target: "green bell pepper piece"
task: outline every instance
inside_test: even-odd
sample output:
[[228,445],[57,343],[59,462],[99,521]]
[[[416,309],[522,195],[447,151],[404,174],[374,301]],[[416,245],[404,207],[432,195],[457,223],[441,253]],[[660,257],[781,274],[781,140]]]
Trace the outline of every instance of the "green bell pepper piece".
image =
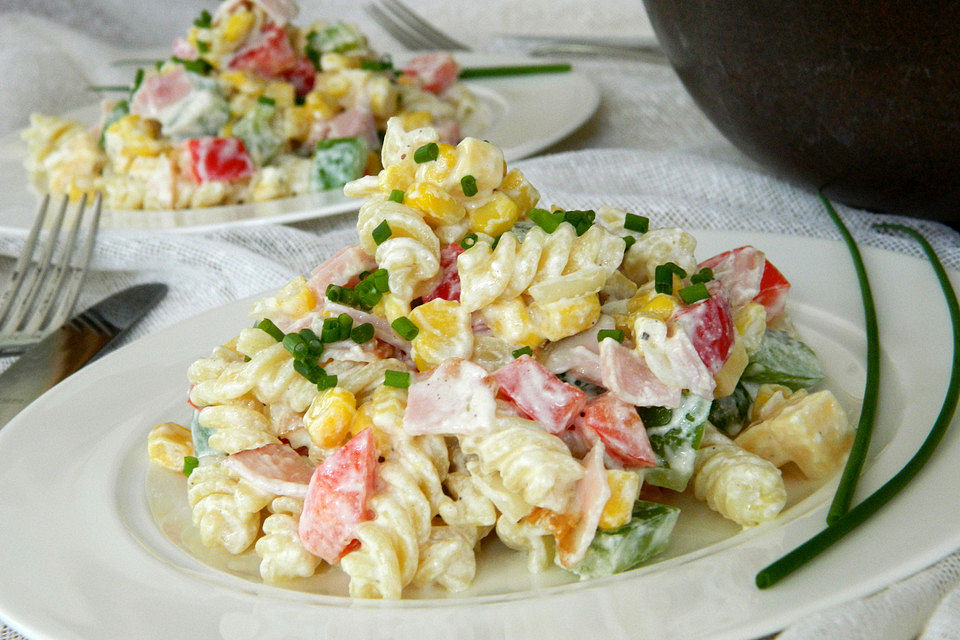
[[740,379],[745,382],[781,384],[793,390],[809,387],[823,379],[824,373],[814,352],[802,342],[779,330],[768,329],[759,348],[752,356]]
[[363,176],[369,153],[368,143],[361,137],[347,138],[327,139],[319,142],[313,158],[312,175],[312,184],[314,191],[323,191],[340,188],[348,182]]
[[638,411],[646,427],[649,441],[658,459],[657,466],[646,469],[644,475],[644,482],[682,492],[694,471],[696,452],[703,436],[704,426],[709,414],[711,401],[693,394],[684,393],[679,407],[672,410],[660,407],[650,408],[642,408]]

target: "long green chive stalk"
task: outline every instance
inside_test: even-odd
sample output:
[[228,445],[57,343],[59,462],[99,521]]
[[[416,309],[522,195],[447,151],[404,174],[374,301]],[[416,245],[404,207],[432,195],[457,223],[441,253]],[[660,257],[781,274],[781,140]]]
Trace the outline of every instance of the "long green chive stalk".
[[826,519],[828,525],[833,524],[849,510],[870,443],[872,436],[878,400],[880,367],[879,336],[876,312],[872,291],[860,252],[850,232],[828,199],[820,193],[820,197],[834,223],[838,228],[847,246],[856,271],[861,290],[867,342],[866,375],[863,400],[859,422],[851,449]]
[[916,239],[929,259],[943,291],[951,319],[953,343],[952,369],[948,386],[939,415],[924,442],[900,471],[873,493],[812,538],[760,571],[756,576],[756,584],[760,589],[768,588],[824,551],[880,509],[917,475],[927,462],[942,439],[952,420],[960,394],[960,363],[957,358],[960,353],[960,307],[946,271],[929,242],[918,232],[910,227],[894,224],[879,224],[875,228],[904,232]]
[[466,67],[461,70],[458,77],[461,79],[502,76],[523,75],[550,73],[559,73],[571,71],[571,65],[567,63],[559,63],[557,64],[533,65],[516,65],[481,67]]

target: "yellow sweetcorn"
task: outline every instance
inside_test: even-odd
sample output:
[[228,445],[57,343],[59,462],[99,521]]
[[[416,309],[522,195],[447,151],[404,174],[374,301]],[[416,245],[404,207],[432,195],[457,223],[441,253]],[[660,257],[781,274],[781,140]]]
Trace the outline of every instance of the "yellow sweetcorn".
[[388,423],[395,422],[395,418],[390,415],[390,411],[399,411],[402,420],[403,405],[394,402],[397,396],[394,392],[399,390],[388,387],[382,386],[377,388],[369,398],[359,406],[350,427],[350,435],[355,436],[369,427],[372,431],[377,452],[382,456],[388,455],[393,449],[393,438],[376,423],[377,418]]
[[402,316],[407,316],[410,312],[410,306],[408,302],[390,292],[383,294],[380,301],[373,307],[372,312],[376,315],[386,318],[388,322],[392,322]]
[[246,10],[242,10],[231,15],[224,23],[222,29],[222,39],[229,43],[235,43],[239,44],[246,36],[254,25],[255,18],[252,12]]
[[435,184],[422,182],[414,185],[405,195],[404,204],[417,209],[422,212],[427,223],[433,227],[444,225],[454,224],[463,219],[466,214],[466,208],[450,195]]
[[444,143],[438,143],[438,156],[436,160],[418,164],[416,177],[418,182],[431,182],[438,185],[443,184],[450,175],[457,163],[458,159],[458,154],[457,147]]
[[427,111],[417,110],[419,111],[411,111],[401,114],[400,116],[404,131],[411,131],[418,128],[432,126],[433,122],[432,115]]
[[672,295],[658,293],[650,288],[641,288],[632,298],[627,301],[627,311],[631,314],[639,314],[666,322],[680,306],[680,300]]
[[130,114],[122,117],[108,127],[105,137],[105,145],[110,156],[122,156],[129,158],[140,156],[158,156],[167,148],[167,144],[159,140],[160,128],[160,123],[152,119],[145,119],[135,114]]
[[748,355],[752,355],[761,345],[766,328],[766,309],[762,304],[755,302],[750,302],[735,311],[733,319],[736,330],[743,340]]
[[472,352],[473,344],[470,315],[457,301],[450,301],[438,298],[423,304],[412,310],[408,317],[417,327],[419,331],[412,341],[412,351],[415,364],[421,372],[436,367],[445,360],[455,357],[468,358]]
[[519,297],[511,300],[497,301],[483,307],[479,311],[484,322],[494,335],[508,343],[523,346],[527,346],[533,349],[537,348],[544,342],[544,338],[538,331],[523,300]]
[[765,419],[777,411],[793,393],[791,389],[783,385],[773,384],[762,384],[757,389],[755,397],[750,409],[749,416],[750,421],[753,422]]
[[385,167],[378,175],[378,182],[381,188],[388,194],[394,190],[398,190],[406,192],[414,182],[416,174],[416,166],[411,162],[403,162]]
[[729,356],[721,368],[714,376],[715,383],[714,398],[721,398],[730,395],[734,390],[749,360],[743,341],[738,339],[734,344]]
[[303,105],[313,117],[323,120],[328,120],[334,117],[338,113],[339,109],[336,103],[335,98],[331,99],[332,95],[318,89],[314,89],[305,96]]
[[532,209],[539,202],[540,194],[527,180],[521,171],[517,169],[511,169],[504,177],[497,190],[506,194],[516,205],[520,211],[520,215],[524,215]]
[[157,425],[151,430],[148,436],[148,454],[151,461],[167,469],[174,471],[183,471],[184,457],[193,455],[193,448],[190,430],[171,422],[166,422]]
[[573,335],[590,327],[598,320],[600,313],[600,304],[598,295],[594,293],[573,298],[564,298],[548,303],[532,303],[529,307],[530,315],[539,333],[549,340],[554,341]]
[[219,78],[227,87],[235,92],[251,96],[258,96],[263,92],[265,85],[264,81],[251,72],[244,70],[229,70],[220,74]]
[[501,191],[495,191],[490,200],[470,213],[470,231],[477,233],[484,233],[493,237],[498,236],[513,227],[521,214],[520,208],[508,195]]
[[356,399],[351,392],[340,387],[332,387],[321,392],[316,396],[304,415],[303,421],[313,443],[318,446],[326,448],[334,447],[342,444],[350,433],[357,411]]
[[297,105],[283,110],[281,125],[284,137],[292,140],[301,141],[306,140],[309,136],[311,127],[314,121],[313,111],[309,107],[302,105]]
[[295,88],[292,84],[281,81],[269,81],[264,88],[263,95],[274,100],[275,105],[278,109],[292,107],[295,103]]
[[307,284],[306,279],[302,276],[298,276],[283,286],[277,295],[266,297],[256,302],[250,313],[251,317],[269,317],[280,315],[292,318],[302,316],[315,308],[317,303],[316,296]]
[[639,474],[635,472],[614,469],[605,471],[607,483],[611,491],[611,495],[604,507],[598,526],[604,530],[613,530],[630,522],[632,515],[632,508],[639,494],[641,479]]

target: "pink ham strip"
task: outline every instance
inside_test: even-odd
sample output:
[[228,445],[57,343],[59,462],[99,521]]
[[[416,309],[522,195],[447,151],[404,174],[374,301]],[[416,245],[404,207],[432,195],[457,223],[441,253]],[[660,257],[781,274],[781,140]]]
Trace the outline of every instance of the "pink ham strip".
[[557,550],[560,564],[565,568],[571,568],[581,561],[594,537],[604,508],[611,495],[611,491],[607,483],[604,467],[604,445],[598,441],[584,459],[585,473],[577,487],[577,497],[579,504],[580,518],[573,530],[558,541]]
[[497,384],[485,369],[467,360],[452,358],[445,361],[433,371],[431,375],[412,384],[409,388],[407,404],[403,420],[403,428],[406,433],[413,435],[440,434],[468,434],[488,432],[494,429],[497,404],[495,397]]
[[145,118],[159,119],[161,112],[169,106],[178,102],[193,90],[185,69],[179,65],[160,73],[148,74],[143,80],[130,102],[130,112]]
[[223,462],[229,469],[254,486],[274,494],[301,498],[305,497],[313,468],[309,461],[298,454],[288,446],[280,444],[269,444],[258,448],[242,451],[229,455]]
[[600,354],[599,359],[602,385],[623,401],[638,406],[659,406],[674,408],[679,406],[681,398],[681,390],[664,384],[650,369],[642,357],[633,350],[623,346],[612,339],[606,338],[600,344]]

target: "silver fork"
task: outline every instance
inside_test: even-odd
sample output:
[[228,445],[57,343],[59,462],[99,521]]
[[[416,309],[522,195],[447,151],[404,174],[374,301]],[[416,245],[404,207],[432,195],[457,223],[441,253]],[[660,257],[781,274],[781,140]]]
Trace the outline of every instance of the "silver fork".
[[[370,17],[401,44],[411,50],[432,50],[471,51],[470,47],[442,32],[398,0],[381,0],[377,3],[364,5],[364,9]],[[499,36],[531,41],[540,43],[528,52],[530,56],[601,56],[642,60],[667,65],[667,59],[660,48],[655,43],[626,44],[619,42],[594,39],[577,39],[541,37]]]
[[84,195],[66,227],[68,198],[64,197],[51,224],[46,229],[50,210],[50,195],[44,197],[33,225],[0,297],[0,355],[20,353],[39,341],[51,330],[63,324],[75,307],[84,277],[87,272],[100,219],[102,200],[99,193],[95,196],[92,214],[87,214],[87,197]]

